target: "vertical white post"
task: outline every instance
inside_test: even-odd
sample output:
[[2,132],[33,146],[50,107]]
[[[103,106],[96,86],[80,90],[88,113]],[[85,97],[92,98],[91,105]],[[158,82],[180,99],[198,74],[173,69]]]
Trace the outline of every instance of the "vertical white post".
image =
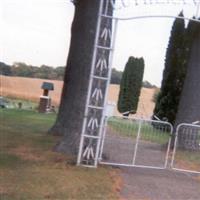
[[170,124],[169,123],[170,127],[170,137],[168,143],[167,151],[165,159],[165,163],[164,167],[167,168],[168,161],[169,159],[169,155],[171,144],[171,137],[173,133],[173,126]]
[[174,166],[174,162],[176,151],[178,139],[178,134],[179,128],[181,125],[181,124],[177,126],[175,136],[174,147],[172,157],[171,164],[171,168],[175,167]]
[[98,160],[101,161],[102,159],[103,150],[104,146],[104,143],[106,135],[107,125],[107,121],[110,119],[106,117],[105,116],[105,120],[102,132],[101,138],[101,142],[100,147]]
[[88,111],[89,100],[90,100],[92,86],[93,80],[92,76],[94,72],[95,64],[97,53],[97,45],[100,32],[101,18],[101,16],[103,8],[103,4],[104,0],[100,0],[100,4],[99,9],[97,23],[96,29],[96,33],[94,47],[92,63],[91,68],[89,84],[87,97],[85,109],[84,119],[82,129],[80,143],[79,147],[79,151],[77,159],[77,165],[80,165],[82,152],[83,148],[84,139],[84,135],[87,123]]
[[138,131],[136,141],[134,152],[133,160],[132,161],[132,165],[135,166],[135,164],[137,153],[139,141],[141,132],[142,120],[140,120],[139,123]]
[[[110,51],[109,60],[108,68],[109,70],[108,75],[108,79],[106,85],[105,93],[104,102],[103,106],[105,110],[106,104],[108,89],[110,83],[112,68],[113,52],[114,54],[115,43],[117,31],[118,20],[115,20],[114,27],[113,37],[112,37],[113,39],[111,41],[111,48],[112,50]],[[95,161],[95,162],[97,166],[99,152],[100,144],[101,139],[100,139],[99,139],[97,144]],[[100,128],[99,133],[100,138],[102,137],[102,129],[104,120],[104,116],[102,116],[100,124]]]
[[197,6],[195,18],[198,19],[199,12],[200,6],[200,1],[198,1]]

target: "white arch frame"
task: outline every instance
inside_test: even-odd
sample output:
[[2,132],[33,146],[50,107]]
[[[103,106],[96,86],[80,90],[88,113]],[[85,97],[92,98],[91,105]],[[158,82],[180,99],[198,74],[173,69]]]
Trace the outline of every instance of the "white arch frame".
[[[88,167],[97,167],[98,161],[98,157],[99,153],[102,134],[102,130],[104,125],[104,112],[106,104],[106,100],[111,76],[111,68],[115,43],[118,22],[124,20],[132,20],[150,18],[179,18],[185,20],[191,20],[200,23],[200,20],[192,18],[182,17],[170,15],[148,15],[138,16],[123,18],[115,17],[107,15],[108,7],[110,2],[112,4],[113,0],[101,0],[100,2],[96,32],[95,42],[91,67],[90,77],[88,89],[87,99],[86,101],[84,117],[82,129],[79,150],[77,160],[77,165],[82,165]],[[111,41],[109,46],[99,44],[99,38],[103,36],[107,39],[109,36],[109,31],[112,32],[105,27],[102,28],[101,24],[103,19],[111,20],[109,21],[114,22],[113,27],[113,33],[111,37]],[[100,60],[98,57],[98,51],[102,50],[107,51],[109,56],[108,63],[106,63],[105,59]],[[104,82],[106,86],[105,93],[102,92],[101,88],[94,88],[94,83],[96,80]],[[103,72],[104,69],[106,69],[106,75],[102,75],[100,72],[100,75],[96,75],[95,71],[98,67]],[[100,111],[100,118],[90,115],[90,110],[94,110],[94,113]],[[200,0],[197,6],[196,16],[198,15],[200,6]],[[92,99],[94,103],[90,104]],[[88,128],[90,130],[88,133]],[[101,103],[98,102],[101,101]]]

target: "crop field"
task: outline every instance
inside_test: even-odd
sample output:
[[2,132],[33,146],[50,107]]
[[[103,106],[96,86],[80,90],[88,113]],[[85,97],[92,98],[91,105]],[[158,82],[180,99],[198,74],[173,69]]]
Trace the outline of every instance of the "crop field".
[[52,98],[52,103],[58,106],[59,104],[61,92],[61,90],[63,83],[62,81],[58,81],[46,80],[34,78],[11,77],[0,75],[0,81],[1,85],[0,96],[4,96],[13,98],[18,99],[22,99],[29,100],[37,102],[39,101],[39,99],[43,92],[41,88],[41,86],[44,81],[48,82],[52,82],[54,85],[55,90],[49,93]]
[[[0,96],[11,97],[17,99],[22,99],[29,100],[37,102],[39,101],[40,95],[42,95],[43,91],[42,92],[41,86],[44,81],[48,82],[52,82],[54,85],[54,91],[50,91],[50,95],[52,99],[52,103],[54,106],[58,106],[60,101],[61,92],[63,84],[63,82],[61,81],[55,81],[42,79],[30,78],[16,77],[12,77],[4,76],[0,75],[0,86],[1,84],[0,92]],[[152,89],[142,88],[138,107],[137,112],[137,116],[146,118],[150,118],[152,115],[154,107],[154,104],[152,100],[154,95],[155,89]],[[112,103],[117,104],[119,89],[119,85],[110,84],[108,94],[108,102]],[[120,114],[117,110],[117,108],[115,108],[114,113],[114,115],[120,115]]]

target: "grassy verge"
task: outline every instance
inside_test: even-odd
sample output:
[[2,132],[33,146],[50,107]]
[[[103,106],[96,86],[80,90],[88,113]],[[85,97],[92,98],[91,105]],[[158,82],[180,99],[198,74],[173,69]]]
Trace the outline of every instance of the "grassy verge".
[[175,167],[187,170],[191,170],[198,171],[200,172],[200,152],[198,151],[192,151],[182,150],[178,150],[177,152],[176,150],[175,163]]
[[0,162],[0,199],[5,200],[25,200],[64,199],[62,200],[71,199],[91,200],[98,199],[117,199],[118,195],[116,189],[119,189],[118,179],[115,171],[111,171],[109,168],[87,169],[70,165],[71,159],[65,155],[60,154],[50,151],[59,138],[58,138],[45,134],[54,122],[55,118],[55,114],[39,114],[33,111],[16,110],[12,109],[0,109]]
[[[110,118],[108,122],[108,126],[117,134],[135,139],[137,137],[139,125],[137,121],[125,119],[123,119],[112,117],[114,118]],[[151,124],[147,123],[143,123],[141,127],[141,130],[140,139],[143,140],[160,144],[167,144],[169,140],[169,132],[159,129],[154,128]]]

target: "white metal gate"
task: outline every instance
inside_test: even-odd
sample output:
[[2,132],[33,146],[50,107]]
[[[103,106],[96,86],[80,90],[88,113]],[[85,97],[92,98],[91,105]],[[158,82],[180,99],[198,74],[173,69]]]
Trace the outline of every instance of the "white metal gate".
[[171,139],[172,129],[172,125],[167,122],[139,119],[135,118],[115,117],[111,117],[106,119],[102,140],[99,157],[99,163],[102,164],[121,166],[138,167],[150,168],[159,169],[163,169],[167,168],[169,153]]
[[[155,169],[166,169],[166,168],[178,171],[200,174],[200,125],[182,123],[177,126],[175,131],[169,122],[124,117],[114,116],[113,117],[105,118],[105,124],[103,131],[98,159],[99,164],[116,166],[135,167]],[[174,149],[170,152],[172,134],[175,133]]]
[[186,172],[188,172],[200,174],[200,126],[192,124],[182,123],[177,126],[176,133],[173,155],[172,157],[171,164],[172,169],[179,171]]

